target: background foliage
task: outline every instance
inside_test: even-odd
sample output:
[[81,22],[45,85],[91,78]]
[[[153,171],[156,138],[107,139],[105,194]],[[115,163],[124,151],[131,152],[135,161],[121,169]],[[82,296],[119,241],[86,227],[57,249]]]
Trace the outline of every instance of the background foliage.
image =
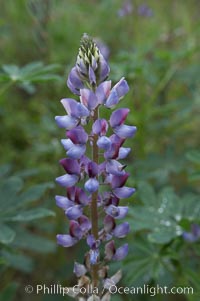
[[[55,126],[54,116],[64,114],[58,99],[71,95],[65,84],[68,71],[74,64],[81,36],[85,32],[99,39],[106,44],[110,52],[111,78],[114,82],[125,76],[132,89],[120,105],[131,109],[128,121],[138,127],[136,138],[128,143],[133,149],[126,163],[132,176],[129,184],[137,187],[137,194],[129,200],[130,212],[128,217],[132,230],[129,236],[130,252],[122,267],[124,274],[121,284],[125,286],[148,285],[189,286],[194,288],[194,295],[160,295],[154,296],[155,300],[180,300],[195,301],[200,299],[200,266],[199,262],[200,250],[199,234],[192,243],[185,240],[183,234],[191,231],[191,224],[200,225],[200,202],[199,197],[200,165],[199,136],[200,121],[199,117],[200,109],[199,23],[200,2],[196,0],[143,1],[139,0],[128,1],[132,6],[132,10],[121,14],[127,1],[113,0],[70,0],[66,1],[50,0],[0,0],[0,117],[1,121],[0,174],[0,300],[5,301],[25,300],[56,301],[63,300],[61,296],[38,294],[27,295],[24,290],[25,285],[61,283],[66,286],[75,284],[72,272],[74,259],[81,261],[85,246],[80,244],[72,250],[57,248],[55,240],[56,233],[65,231],[67,224],[62,213],[54,204],[54,195],[60,188],[54,186],[54,178],[62,173],[57,161],[65,155],[59,141],[64,133]],[[133,296],[136,301],[153,299],[149,295]],[[130,295],[116,296],[114,300],[132,300]],[[146,5],[146,13],[141,13],[141,5]],[[118,268],[115,264],[111,269]]]

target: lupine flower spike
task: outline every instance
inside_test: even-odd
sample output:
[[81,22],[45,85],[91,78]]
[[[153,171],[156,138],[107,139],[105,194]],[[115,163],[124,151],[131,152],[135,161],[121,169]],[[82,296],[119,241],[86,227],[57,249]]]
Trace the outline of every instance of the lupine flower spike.
[[[88,288],[83,296],[79,291],[69,290],[71,296],[80,300],[110,300],[109,287],[120,280],[121,274],[120,270],[114,276],[108,276],[108,262],[113,261],[120,261],[128,254],[128,244],[124,243],[117,246],[115,240],[124,238],[130,231],[129,223],[120,221],[128,214],[128,207],[120,205],[120,199],[129,198],[136,190],[125,185],[129,175],[125,170],[125,165],[119,161],[126,158],[131,149],[123,146],[125,139],[134,137],[137,127],[124,124],[129,111],[126,107],[112,111],[130,89],[124,77],[111,88],[111,81],[107,80],[110,70],[109,65],[92,39],[84,33],[76,62],[68,77],[67,84],[69,88],[80,99],[64,98],[61,102],[67,114],[63,116],[56,116],[55,119],[58,126],[66,130],[66,138],[61,140],[67,156],[59,161],[66,173],[56,179],[56,182],[66,188],[66,196],[56,195],[56,203],[64,212],[69,221],[69,233],[57,234],[57,242],[64,247],[72,247],[82,239],[86,240],[88,251],[85,255],[82,263],[74,262],[74,272],[78,279],[78,287]],[[100,117],[100,110],[103,106],[111,112],[109,120]],[[104,290],[97,290],[103,286]]]

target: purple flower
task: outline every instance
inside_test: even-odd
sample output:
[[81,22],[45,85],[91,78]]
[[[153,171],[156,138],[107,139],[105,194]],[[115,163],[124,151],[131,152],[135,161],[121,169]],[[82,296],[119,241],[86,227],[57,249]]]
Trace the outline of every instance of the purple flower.
[[[125,221],[119,224],[119,220],[125,218],[128,212],[128,206],[120,206],[121,199],[128,198],[135,192],[134,188],[125,186],[129,176],[125,170],[126,165],[119,161],[127,157],[132,149],[122,146],[127,138],[132,138],[136,132],[136,126],[124,124],[130,110],[126,108],[117,109],[111,113],[107,121],[101,111],[102,107],[110,112],[129,91],[129,87],[125,79],[121,78],[113,87],[111,81],[107,80],[110,70],[108,63],[93,40],[88,35],[84,34],[75,65],[68,76],[67,83],[69,89],[80,99],[64,98],[61,102],[67,114],[63,116],[56,116],[55,119],[58,126],[66,130],[66,138],[61,141],[67,156],[60,160],[60,164],[64,168],[65,174],[56,178],[56,182],[65,188],[66,196],[58,195],[55,198],[57,206],[64,210],[69,224],[68,234],[57,234],[58,244],[69,248],[85,238],[88,249],[84,257],[84,264],[74,263],[74,272],[79,279],[93,283],[98,283],[98,278],[101,273],[107,282],[103,281],[108,286],[113,277],[107,278],[108,267],[104,265],[103,261],[121,260],[128,254],[128,243],[117,248],[113,239],[123,239],[130,231],[130,225]],[[105,256],[102,260],[102,246],[105,246]],[[99,216],[103,216],[103,222],[100,227]],[[87,273],[92,276],[92,280],[88,279]]]
[[185,241],[191,242],[195,242],[199,240],[200,238],[200,226],[196,224],[192,224],[191,227],[191,231],[189,232],[183,232],[183,237]]
[[119,12],[117,12],[119,17],[124,17],[128,15],[132,14],[133,10],[133,6],[131,2],[132,1],[124,1],[121,8],[117,11]]
[[141,4],[140,6],[139,4],[138,10],[138,14],[141,16],[148,17],[152,17],[153,15],[153,10],[146,4]]

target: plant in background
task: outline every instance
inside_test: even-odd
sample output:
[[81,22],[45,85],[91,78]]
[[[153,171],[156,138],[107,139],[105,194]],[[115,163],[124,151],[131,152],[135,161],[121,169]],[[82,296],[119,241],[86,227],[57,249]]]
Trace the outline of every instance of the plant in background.
[[[62,99],[61,102],[68,115],[55,117],[58,126],[66,129],[66,139],[60,140],[68,156],[59,161],[67,173],[57,178],[56,182],[66,188],[66,196],[56,195],[56,204],[63,209],[69,221],[69,234],[57,234],[57,243],[67,248],[73,246],[83,239],[87,241],[88,251],[85,255],[83,264],[75,262],[74,267],[74,272],[78,278],[78,291],[70,290],[70,295],[81,300],[110,300],[110,296],[107,290],[112,284],[116,284],[121,278],[120,270],[113,276],[108,276],[108,262],[113,261],[120,261],[128,254],[128,243],[116,245],[115,238],[123,239],[129,232],[130,228],[128,222],[119,222],[128,214],[128,206],[120,206],[120,199],[128,198],[135,192],[134,188],[124,186],[129,175],[125,170],[125,166],[119,160],[126,158],[131,149],[122,146],[126,139],[133,137],[136,131],[136,127],[123,124],[129,112],[128,108],[121,108],[112,112],[108,121],[99,115],[106,109],[114,109],[121,99],[129,90],[128,84],[123,77],[112,89],[111,82],[107,80],[110,68],[92,38],[84,33],[77,58],[76,64],[72,69],[66,82],[72,92],[80,97],[80,102],[70,98]],[[82,287],[86,288],[84,296],[79,292]]]

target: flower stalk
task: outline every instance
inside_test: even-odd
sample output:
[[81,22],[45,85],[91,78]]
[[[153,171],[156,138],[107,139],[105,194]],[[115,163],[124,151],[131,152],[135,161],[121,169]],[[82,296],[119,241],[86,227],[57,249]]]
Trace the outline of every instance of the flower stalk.
[[[111,69],[93,40],[88,35],[84,34],[75,65],[68,76],[67,84],[72,93],[78,95],[80,102],[70,98],[60,100],[68,115],[55,117],[58,126],[66,129],[66,139],[61,140],[67,156],[59,162],[67,173],[55,179],[57,183],[66,188],[66,196],[56,196],[56,204],[63,209],[69,221],[69,234],[57,234],[57,243],[65,247],[71,247],[78,243],[81,239],[85,239],[89,249],[82,264],[75,262],[74,271],[78,279],[79,290],[69,295],[80,300],[89,300],[106,301],[110,300],[109,286],[117,283],[122,275],[119,271],[113,276],[108,277],[109,261],[121,261],[128,254],[128,243],[116,247],[115,238],[122,239],[129,233],[130,229],[128,222],[119,223],[121,219],[125,218],[128,212],[128,206],[120,206],[120,200],[129,197],[135,192],[134,188],[124,186],[129,175],[125,170],[126,165],[119,162],[126,158],[130,152],[130,148],[123,147],[125,140],[134,136],[137,127],[123,124],[129,112],[128,108],[120,108],[111,113],[109,120],[100,117],[100,110],[101,106],[113,110],[129,89],[126,80],[123,78],[111,89],[111,81],[106,80]],[[89,288],[83,296],[80,291],[82,287]],[[105,289],[106,294],[99,291],[100,287]],[[84,129],[85,125],[92,130],[88,132]],[[89,216],[86,214],[88,207],[90,212]]]

